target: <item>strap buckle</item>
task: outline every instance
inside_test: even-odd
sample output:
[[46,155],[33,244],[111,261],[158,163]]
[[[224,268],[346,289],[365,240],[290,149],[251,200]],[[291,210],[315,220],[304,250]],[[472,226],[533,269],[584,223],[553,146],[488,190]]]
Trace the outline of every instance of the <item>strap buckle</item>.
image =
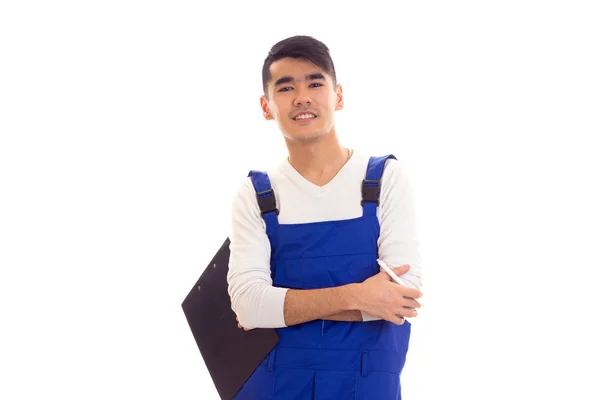
[[262,215],[274,211],[276,212],[276,215],[279,215],[279,211],[276,206],[276,201],[273,189],[257,193],[257,197],[258,205]]
[[361,204],[363,207],[365,202],[375,202],[378,207],[379,203],[381,188],[381,180],[368,180],[364,179],[362,185],[362,199]]

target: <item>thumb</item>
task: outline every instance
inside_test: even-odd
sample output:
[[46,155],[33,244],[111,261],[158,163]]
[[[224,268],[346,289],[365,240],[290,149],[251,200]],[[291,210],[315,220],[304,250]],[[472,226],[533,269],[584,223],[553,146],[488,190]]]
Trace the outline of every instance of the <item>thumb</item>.
[[408,264],[406,264],[401,266],[393,268],[392,269],[392,270],[395,274],[399,276],[405,273],[410,269],[410,265]]

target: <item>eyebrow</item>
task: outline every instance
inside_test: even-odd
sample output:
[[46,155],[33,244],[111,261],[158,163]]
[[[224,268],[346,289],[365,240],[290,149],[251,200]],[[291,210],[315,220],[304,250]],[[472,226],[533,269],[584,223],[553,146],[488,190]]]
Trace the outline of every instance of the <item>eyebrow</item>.
[[[282,84],[289,83],[295,81],[294,77],[289,76],[285,76],[280,78],[274,83],[274,87]],[[305,79],[309,81],[314,80],[325,80],[325,78],[323,74],[319,73],[312,73],[314,74],[309,74],[305,76]]]

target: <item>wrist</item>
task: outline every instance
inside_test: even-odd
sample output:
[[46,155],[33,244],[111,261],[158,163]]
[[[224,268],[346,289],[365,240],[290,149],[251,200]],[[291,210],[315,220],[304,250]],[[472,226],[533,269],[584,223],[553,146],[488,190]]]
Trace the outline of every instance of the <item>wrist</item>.
[[359,302],[360,297],[358,294],[360,288],[358,283],[353,283],[344,286],[341,288],[345,289],[343,293],[344,304],[345,310],[360,310],[360,300]]

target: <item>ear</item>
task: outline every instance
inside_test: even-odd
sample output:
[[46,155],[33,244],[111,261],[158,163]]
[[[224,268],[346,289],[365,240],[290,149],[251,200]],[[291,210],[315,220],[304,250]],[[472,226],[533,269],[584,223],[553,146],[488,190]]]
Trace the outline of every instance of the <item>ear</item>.
[[336,88],[336,104],[335,109],[336,111],[341,110],[342,110],[344,106],[343,95],[342,87],[339,83]]
[[270,111],[268,106],[268,102],[265,97],[264,95],[260,97],[260,102],[263,113],[264,118],[267,120],[272,120],[273,118]]

